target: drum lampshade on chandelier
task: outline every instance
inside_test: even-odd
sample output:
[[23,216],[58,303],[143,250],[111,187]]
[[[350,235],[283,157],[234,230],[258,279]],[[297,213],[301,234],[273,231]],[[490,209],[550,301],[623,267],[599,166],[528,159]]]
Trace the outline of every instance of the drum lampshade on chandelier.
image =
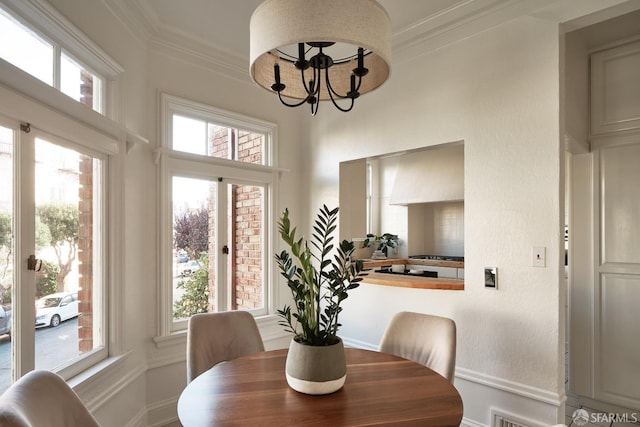
[[309,103],[313,116],[317,113],[320,101],[330,100],[340,111],[350,111],[359,96],[375,89],[387,80],[390,73],[391,39],[390,19],[385,9],[374,0],[265,0],[253,13],[250,24],[250,71],[253,81],[268,90],[276,93],[282,104],[292,108]]

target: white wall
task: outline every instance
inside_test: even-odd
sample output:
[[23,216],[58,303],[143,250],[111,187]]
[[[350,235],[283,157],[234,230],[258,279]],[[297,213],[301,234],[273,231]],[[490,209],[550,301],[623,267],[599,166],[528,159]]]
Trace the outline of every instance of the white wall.
[[[391,80],[377,91],[359,99],[354,111],[343,115],[324,103],[317,116],[310,120],[306,108],[295,111],[279,106],[275,98],[250,84],[246,74],[232,79],[211,71],[216,65],[155,44],[153,52],[110,13],[105,4],[118,5],[119,1],[50,0],[53,5],[126,69],[122,79],[121,119],[129,128],[150,139],[150,146],[135,146],[127,156],[123,170],[125,184],[123,308],[121,347],[130,355],[106,377],[98,375],[78,388],[105,427],[161,425],[175,419],[175,403],[184,383],[184,341],[177,340],[166,346],[157,346],[153,339],[157,334],[157,181],[153,150],[157,146],[158,90],[277,123],[279,127],[279,166],[291,170],[283,175],[277,208],[288,206],[301,230],[308,229],[313,213],[320,204],[338,205],[338,162],[452,141],[465,140],[465,290],[460,292],[401,289],[363,284],[347,301],[341,334],[351,343],[375,348],[392,313],[407,309],[454,317],[458,326],[458,364],[456,384],[465,400],[465,420],[476,425],[489,425],[489,407],[494,406],[549,423],[558,415],[563,393],[563,336],[559,326],[559,281],[561,269],[563,219],[559,132],[559,37],[556,23],[525,17],[410,61],[395,62]],[[500,277],[499,291],[487,291],[482,287],[484,266],[498,266]],[[547,247],[547,268],[531,268],[528,255],[532,246]],[[281,344],[276,337],[267,337],[267,347]],[[605,7],[599,2],[591,2],[593,10]],[[280,288],[274,297],[288,297]]]
[[[353,344],[375,348],[392,313],[405,309],[453,317],[458,327],[457,385],[466,404],[465,419],[488,425],[492,405],[546,423],[554,423],[562,410],[564,372],[559,349],[559,291],[561,236],[563,214],[560,171],[559,110],[559,35],[557,25],[527,16],[411,61],[395,65],[391,79],[378,91],[359,98],[355,110],[346,115],[325,108],[312,122],[311,157],[314,172],[309,186],[320,189],[313,194],[312,206],[338,203],[337,163],[341,161],[459,140],[465,140],[465,291],[448,291],[389,288],[366,284],[354,291],[346,302],[341,335]],[[500,282],[498,291],[483,289],[483,267],[498,266]],[[530,257],[531,246],[547,247],[547,268],[531,268]],[[536,403],[535,410],[496,396],[507,389],[515,402],[527,393]],[[490,390],[479,394],[474,387],[481,383]]]

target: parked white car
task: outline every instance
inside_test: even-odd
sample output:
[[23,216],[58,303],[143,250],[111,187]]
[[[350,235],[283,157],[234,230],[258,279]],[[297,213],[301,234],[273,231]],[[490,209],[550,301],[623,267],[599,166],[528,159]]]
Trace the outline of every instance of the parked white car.
[[36,312],[35,327],[43,327],[47,326],[56,327],[63,321],[79,316],[79,304],[77,292],[62,292],[48,295],[36,301]]
[[178,272],[180,276],[184,277],[189,275],[193,273],[201,268],[201,266],[199,262],[195,260],[192,260],[185,263],[179,264],[178,267]]

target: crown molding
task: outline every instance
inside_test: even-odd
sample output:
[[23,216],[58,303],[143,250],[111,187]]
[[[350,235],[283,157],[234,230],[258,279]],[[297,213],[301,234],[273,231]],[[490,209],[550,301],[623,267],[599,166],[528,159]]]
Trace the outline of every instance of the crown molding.
[[[462,0],[455,5],[436,14],[424,18],[394,33],[392,42],[393,50],[393,62],[404,62],[423,55],[493,27],[522,15],[530,14],[559,0],[537,0],[533,2],[526,0]],[[248,58],[161,22],[146,0],[102,0],[119,20],[137,37],[146,43],[150,50],[190,63],[208,68],[227,77],[246,83],[251,83]]]
[[105,7],[111,11],[112,15],[118,19],[122,24],[134,37],[137,40],[143,44],[149,41],[156,32],[160,24],[159,19],[152,8],[148,7],[148,4],[137,1],[117,0],[101,0]]
[[529,14],[552,3],[556,3],[559,0],[539,0],[532,2],[525,0],[465,0],[447,9],[443,10],[439,13],[428,17],[394,34],[393,54],[395,62],[403,62],[421,56],[499,25],[517,17]]
[[212,70],[227,77],[247,84],[251,83],[248,70],[249,66],[249,59],[171,26],[162,23],[153,9],[146,0],[133,1],[127,0],[101,0],[112,13],[127,29],[135,38],[147,46],[150,50],[163,55]]
[[249,59],[226,50],[193,36],[185,34],[165,25],[166,30],[162,32],[162,37],[158,36],[153,36],[149,41],[149,45],[150,49],[160,54],[189,63],[206,68],[232,79],[248,84],[252,83],[249,73]]

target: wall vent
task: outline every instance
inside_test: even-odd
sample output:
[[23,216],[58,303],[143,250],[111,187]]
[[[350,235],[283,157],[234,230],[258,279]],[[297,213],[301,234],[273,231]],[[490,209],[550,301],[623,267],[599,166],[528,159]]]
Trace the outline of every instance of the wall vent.
[[495,416],[494,419],[493,426],[496,427],[530,427],[513,420],[500,416]]
[[545,424],[526,418],[522,417],[500,410],[491,407],[491,427],[545,427],[549,424]]

